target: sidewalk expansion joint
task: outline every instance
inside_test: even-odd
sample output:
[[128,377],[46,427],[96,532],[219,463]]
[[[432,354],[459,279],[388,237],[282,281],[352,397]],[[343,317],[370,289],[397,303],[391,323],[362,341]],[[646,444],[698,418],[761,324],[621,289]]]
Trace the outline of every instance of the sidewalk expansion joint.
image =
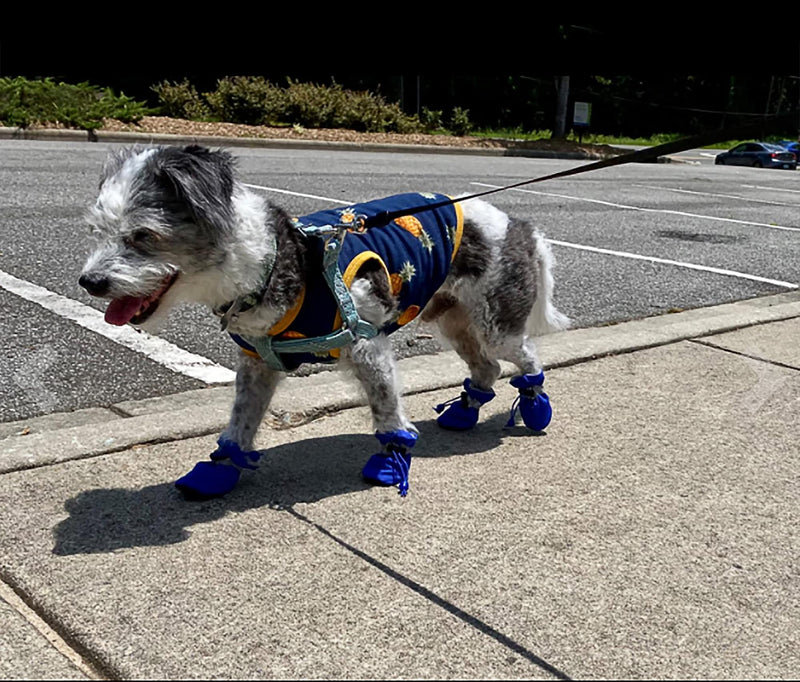
[[70,663],[91,680],[102,680],[123,679],[119,676],[111,674],[105,670],[105,666],[98,663],[90,653],[81,645],[71,640],[70,634],[59,630],[64,630],[56,624],[51,624],[35,607],[23,591],[13,585],[12,581],[0,571],[0,599],[4,601],[41,635],[46,639],[48,643],[70,662]]
[[328,530],[297,511],[293,507],[289,506],[282,509],[300,521],[310,526],[343,548],[393,579],[477,630],[493,639],[501,645],[506,647],[556,678],[562,680],[572,680],[568,675],[532,652],[525,647],[478,618],[470,614],[413,580],[393,569],[379,560],[351,545]]
[[716,350],[725,352],[730,354],[786,369],[788,369],[796,372],[800,372],[800,368],[774,360],[720,346],[704,339],[688,339],[689,342],[704,346]]

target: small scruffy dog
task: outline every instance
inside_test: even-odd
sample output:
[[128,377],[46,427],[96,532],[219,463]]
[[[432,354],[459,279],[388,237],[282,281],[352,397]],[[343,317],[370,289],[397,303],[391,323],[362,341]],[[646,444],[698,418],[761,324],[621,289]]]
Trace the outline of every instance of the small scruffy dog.
[[[417,317],[435,323],[470,368],[460,397],[437,407],[440,427],[465,430],[477,424],[479,408],[494,397],[492,386],[500,375],[499,358],[515,363],[520,373],[510,381],[521,393],[512,410],[512,425],[517,404],[526,427],[541,431],[551,419],[549,399],[542,389],[544,374],[530,335],[566,328],[568,320],[552,305],[552,258],[547,243],[528,223],[512,218],[480,199],[453,202],[439,194],[406,194],[295,219],[279,208],[237,181],[232,155],[199,147],[134,147],[110,155],[103,169],[99,195],[86,216],[98,241],[78,280],[90,295],[110,300],[104,317],[109,324],[153,328],[179,300],[208,304],[243,351],[236,379],[236,394],[230,421],[209,461],[200,462],[175,484],[189,498],[207,498],[232,491],[244,469],[255,469],[261,454],[250,447],[281,375],[302,363],[339,360],[355,374],[366,392],[381,450],[367,461],[361,475],[373,484],[396,485],[406,495],[411,451],[419,434],[403,411],[388,334]],[[388,211],[396,217],[384,225],[359,231],[360,221]]]

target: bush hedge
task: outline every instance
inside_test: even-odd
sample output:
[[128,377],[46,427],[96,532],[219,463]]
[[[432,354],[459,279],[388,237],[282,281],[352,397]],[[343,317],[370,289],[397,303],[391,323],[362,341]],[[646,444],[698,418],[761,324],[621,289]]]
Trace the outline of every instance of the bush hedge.
[[104,119],[114,119],[135,124],[148,114],[158,113],[167,116],[192,120],[219,121],[251,125],[296,126],[306,128],[343,128],[366,132],[416,133],[420,132],[466,134],[471,130],[468,111],[455,107],[445,126],[443,112],[423,109],[422,116],[405,114],[397,103],[388,102],[379,94],[349,90],[336,83],[330,86],[289,81],[285,87],[278,86],[261,77],[235,76],[218,79],[215,91],[201,93],[186,79],[176,83],[165,81],[151,87],[158,99],[158,109],[150,109],[145,103],[85,82],[75,85],[55,81],[50,78],[31,80],[21,77],[0,79],[0,124],[23,128],[35,125],[56,125],[87,130],[91,138],[94,130],[102,127]]
[[[235,76],[219,79],[214,91],[200,94],[187,79],[177,84],[165,81],[151,87],[158,97],[162,114],[193,120],[213,120],[251,125],[300,126],[307,128],[345,128],[359,131],[411,133],[420,132],[446,132],[442,125],[442,112],[425,112],[422,118],[404,113],[398,104],[388,102],[381,96],[373,93],[348,90],[335,83],[329,86],[289,81],[285,87],[278,86],[261,77]],[[467,111],[454,109],[451,124],[456,134],[464,134],[470,127]]]
[[90,132],[102,127],[104,119],[109,118],[135,123],[152,111],[143,102],[138,102],[122,94],[117,95],[109,88],[101,88],[85,82],[75,85],[56,82],[49,78],[41,80],[29,80],[22,77],[10,78],[0,78],[0,120],[4,125],[25,128],[38,124],[44,125],[55,124],[86,130]]
[[165,116],[193,120],[209,120],[211,115],[209,107],[204,99],[196,89],[187,79],[179,83],[162,82],[152,87],[159,100],[159,113]]

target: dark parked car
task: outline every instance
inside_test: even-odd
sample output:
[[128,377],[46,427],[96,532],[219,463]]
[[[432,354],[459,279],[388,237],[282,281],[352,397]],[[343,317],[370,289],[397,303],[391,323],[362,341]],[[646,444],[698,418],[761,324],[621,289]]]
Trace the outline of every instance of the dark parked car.
[[718,154],[715,159],[715,163],[721,165],[735,165],[756,167],[793,169],[797,169],[797,156],[780,145],[762,142],[747,142],[738,145],[726,152]]
[[800,142],[791,140],[782,140],[777,143],[778,144],[794,154],[800,163]]

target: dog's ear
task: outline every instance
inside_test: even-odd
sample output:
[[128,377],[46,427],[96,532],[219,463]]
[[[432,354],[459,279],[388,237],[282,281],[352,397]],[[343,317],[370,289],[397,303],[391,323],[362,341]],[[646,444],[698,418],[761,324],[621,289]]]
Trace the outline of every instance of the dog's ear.
[[123,148],[117,151],[110,151],[102,168],[99,186],[102,188],[105,182],[111,178],[119,172],[127,160],[142,153],[148,149],[148,146],[136,144],[132,146]]
[[231,201],[234,185],[234,161],[232,156],[224,151],[212,151],[203,147],[193,145],[181,148],[175,147],[165,148],[152,159],[156,165],[156,176],[165,186],[173,191],[177,197],[188,209],[198,225],[217,231],[225,231],[232,221],[232,210]]

